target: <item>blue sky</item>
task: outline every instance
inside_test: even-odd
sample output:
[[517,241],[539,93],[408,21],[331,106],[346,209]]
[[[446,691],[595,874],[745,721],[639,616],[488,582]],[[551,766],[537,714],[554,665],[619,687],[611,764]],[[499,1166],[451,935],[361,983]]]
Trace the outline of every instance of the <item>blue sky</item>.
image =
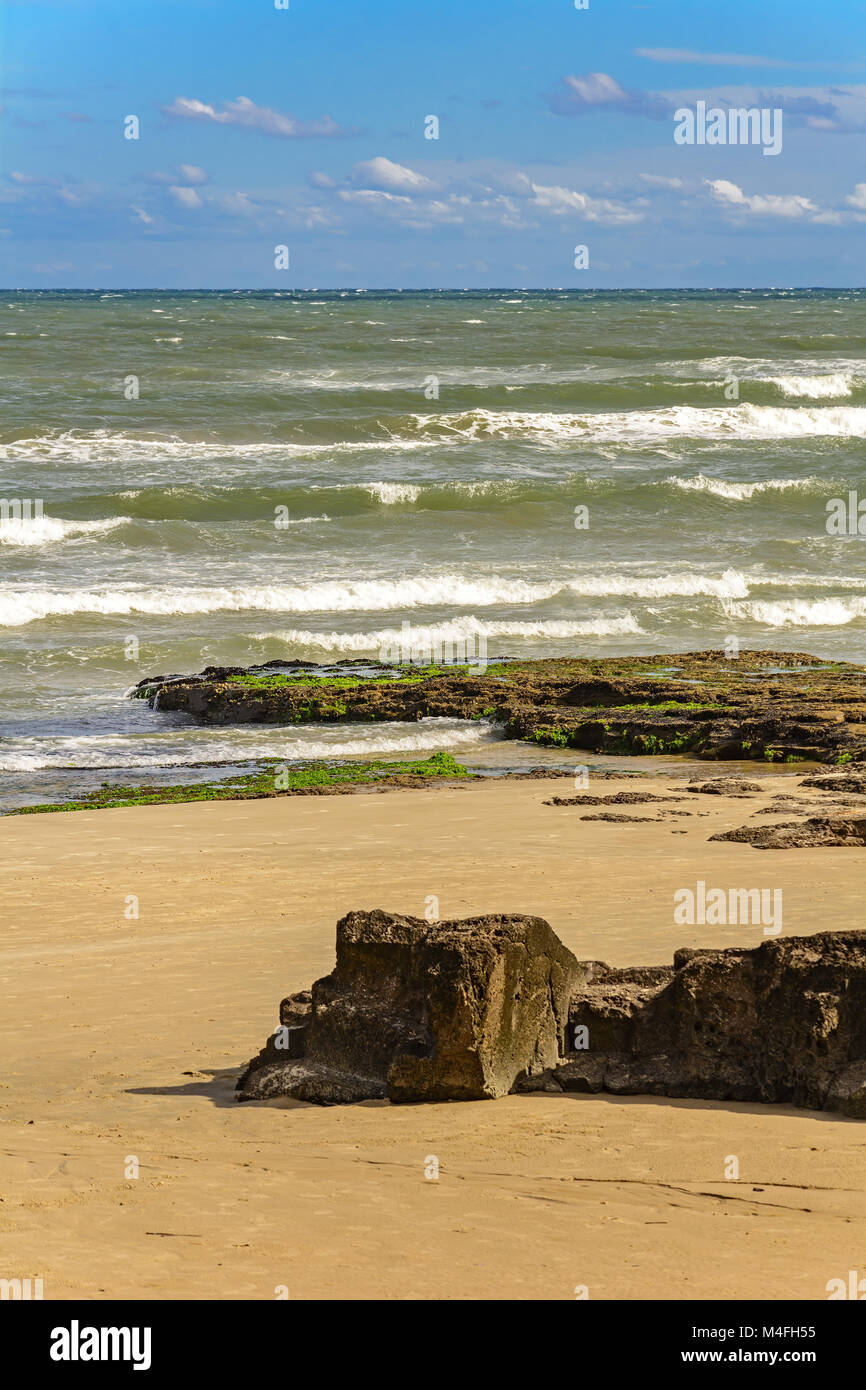
[[[866,279],[866,4],[725,0],[725,4],[671,0],[642,4],[597,0],[577,11],[572,0],[293,0],[288,10],[257,0],[5,0],[0,25],[2,80],[0,127],[0,283],[7,287],[331,287],[864,285]],[[759,145],[677,145],[673,112],[701,101],[722,109],[755,106],[783,112],[782,152],[767,156]],[[288,269],[273,266],[277,245],[289,247]],[[576,245],[588,246],[588,269],[573,265]],[[138,117],[139,139],[124,138],[124,120]],[[428,116],[438,117],[438,140],[424,138]]]

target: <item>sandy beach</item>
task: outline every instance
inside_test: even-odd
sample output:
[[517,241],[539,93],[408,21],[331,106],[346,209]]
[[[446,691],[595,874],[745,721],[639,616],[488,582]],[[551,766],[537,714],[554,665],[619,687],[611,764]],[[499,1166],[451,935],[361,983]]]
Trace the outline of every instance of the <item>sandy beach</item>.
[[[712,832],[745,824],[790,777],[773,776],[751,800],[682,795],[687,817],[659,819],[656,806],[633,808],[648,824],[581,822],[582,808],[543,805],[555,791],[568,796],[571,781],[488,781],[462,787],[39,815],[0,820],[3,941],[2,1236],[4,1276],[42,1277],[46,1298],[270,1299],[287,1289],[289,1298],[573,1299],[583,1285],[592,1299],[827,1298],[826,1285],[866,1260],[866,1127],[860,1122],[795,1108],[612,1096],[511,1096],[499,1101],[400,1107],[378,1102],[329,1109],[286,1100],[236,1105],[232,1090],[241,1068],[276,1024],[279,1000],[332,968],[335,920],[352,908],[378,907],[423,916],[427,895],[437,895],[442,918],[497,911],[541,914],[576,955],[621,965],[666,963],[678,946],[759,945],[760,927],[679,927],[673,923],[673,892],[696,881],[784,888],[784,933],[801,934],[862,925],[862,869],[857,851],[825,848],[759,852],[744,844],[706,842]],[[671,779],[643,778],[640,788],[673,794]],[[439,1182],[424,1178],[429,1155],[439,1158]],[[731,1155],[739,1158],[739,1181],[724,1178]],[[604,793],[635,784],[611,780]],[[124,1176],[133,1157],[139,1178]]]

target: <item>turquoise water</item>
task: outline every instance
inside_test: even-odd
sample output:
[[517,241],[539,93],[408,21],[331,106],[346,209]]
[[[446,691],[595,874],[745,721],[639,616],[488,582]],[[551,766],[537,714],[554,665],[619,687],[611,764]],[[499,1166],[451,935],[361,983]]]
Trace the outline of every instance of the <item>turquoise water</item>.
[[[0,523],[0,767],[6,804],[113,777],[178,776],[190,763],[448,748],[470,760],[512,759],[490,727],[437,723],[377,729],[209,730],[154,715],[123,692],[144,675],[295,656],[321,662],[378,655],[407,621],[420,639],[483,642],[489,656],[671,651],[721,645],[731,633],[743,643],[866,661],[866,571],[862,535],[828,535],[826,502],[858,489],[866,501],[866,291],[523,292],[462,293],[28,292],[0,294],[0,347],[3,357],[0,498],[30,500],[30,515]],[[587,508],[587,528],[575,528],[575,507]]]

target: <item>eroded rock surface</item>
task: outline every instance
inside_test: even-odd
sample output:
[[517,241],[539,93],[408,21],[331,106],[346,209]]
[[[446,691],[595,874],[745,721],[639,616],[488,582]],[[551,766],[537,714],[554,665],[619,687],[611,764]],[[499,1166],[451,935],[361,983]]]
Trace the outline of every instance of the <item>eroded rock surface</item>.
[[326,1104],[389,1098],[394,1102],[487,1099],[518,1091],[601,1091],[738,1101],[785,1102],[866,1119],[866,930],[765,940],[757,949],[679,950],[672,965],[615,969],[595,960],[577,961],[542,918],[500,914],[438,923],[374,910],[350,913],[337,924],[337,964],[332,974],[282,1001],[279,1028],[237,1084],[241,1101],[284,1096]]
[[677,951],[672,969],[616,970],[599,966],[573,1000],[570,1013],[572,1037],[586,1042],[535,1086],[551,1081],[563,1089],[742,1101],[787,1102],[808,1108],[833,1110],[866,1119],[866,931],[849,931],[768,940],[755,949]]
[[866,846],[866,814],[858,816],[817,816],[796,822],[778,822],[773,825],[747,826],[711,835],[709,840],[747,843],[758,849],[781,849],[819,847],[842,847],[861,848]]
[[249,1066],[238,1085],[241,1100],[285,1095],[326,1104],[386,1097],[398,1101],[494,1098],[508,1093],[519,1076],[535,1074],[554,1065],[563,1052],[570,997],[585,972],[543,919],[519,915],[495,915],[437,923],[380,911],[348,913],[337,925],[337,961],[332,974],[315,982],[308,998],[292,995],[281,1006],[281,1028]]
[[726,660],[722,651],[597,659],[568,658],[491,662],[481,674],[469,668],[386,666],[376,662],[348,661],[326,668],[295,662],[274,662],[262,667],[209,667],[199,676],[145,678],[134,692],[161,712],[181,711],[212,724],[404,721],[433,717],[496,720],[507,737],[547,746],[616,754],[689,754],[706,759],[752,759],[772,762],[866,760],[866,670],[853,664],[824,663],[809,655],[742,650],[737,661]]
[[690,782],[686,788],[687,792],[695,794],[706,794],[737,798],[741,798],[763,790],[761,784],[743,779],[721,777],[702,782]]

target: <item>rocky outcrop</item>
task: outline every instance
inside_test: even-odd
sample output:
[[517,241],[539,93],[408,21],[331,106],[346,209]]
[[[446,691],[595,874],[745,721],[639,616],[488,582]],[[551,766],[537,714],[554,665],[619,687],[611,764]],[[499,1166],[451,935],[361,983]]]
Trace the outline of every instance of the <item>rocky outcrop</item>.
[[620,970],[599,967],[571,1003],[572,1040],[579,1044],[555,1070],[531,1084],[573,1090],[743,1101],[784,1102],[866,1118],[866,932],[854,931],[767,940],[755,949],[677,951],[672,969]]
[[237,1084],[241,1100],[286,1095],[327,1104],[386,1097],[396,1102],[492,1098],[509,1093],[519,1077],[534,1075],[553,1065],[563,1053],[570,998],[583,972],[543,919],[518,915],[496,915],[436,923],[379,911],[350,913],[337,924],[337,959],[333,973],[315,983],[308,997],[295,995],[282,1002],[280,1027]]
[[328,668],[297,662],[273,662],[261,667],[209,667],[199,676],[145,678],[133,692],[161,712],[181,712],[211,724],[406,721],[430,717],[496,720],[507,737],[547,746],[616,754],[689,754],[708,760],[751,759],[775,762],[807,759],[825,762],[866,760],[866,673],[861,666],[822,663],[805,654],[742,651],[735,661],[714,650],[670,656],[490,662],[482,673],[462,668],[390,666],[377,662],[347,661]]
[[282,1002],[279,1028],[237,1083],[241,1101],[284,1096],[326,1104],[388,1098],[394,1102],[489,1099],[514,1091],[599,1092],[740,1101],[785,1102],[866,1119],[866,931],[853,931],[767,940],[755,949],[679,950],[671,967],[612,968],[599,961],[577,962],[542,918],[502,914],[435,923],[381,911],[349,913],[337,925],[337,961],[333,973]]
[[692,782],[687,785],[686,791],[690,793],[716,795],[737,798],[742,798],[763,790],[759,783],[742,779],[721,777],[702,782]]
[[866,813],[857,816],[815,816],[799,822],[788,821],[759,826],[750,825],[711,835],[709,840],[745,843],[757,849],[783,849],[821,847],[863,848],[866,844]]
[[658,795],[650,792],[631,792],[626,791],[608,795],[600,795],[584,793],[566,797],[555,796],[544,802],[545,805],[566,806],[578,805],[583,806],[617,805],[682,801],[683,797]]

